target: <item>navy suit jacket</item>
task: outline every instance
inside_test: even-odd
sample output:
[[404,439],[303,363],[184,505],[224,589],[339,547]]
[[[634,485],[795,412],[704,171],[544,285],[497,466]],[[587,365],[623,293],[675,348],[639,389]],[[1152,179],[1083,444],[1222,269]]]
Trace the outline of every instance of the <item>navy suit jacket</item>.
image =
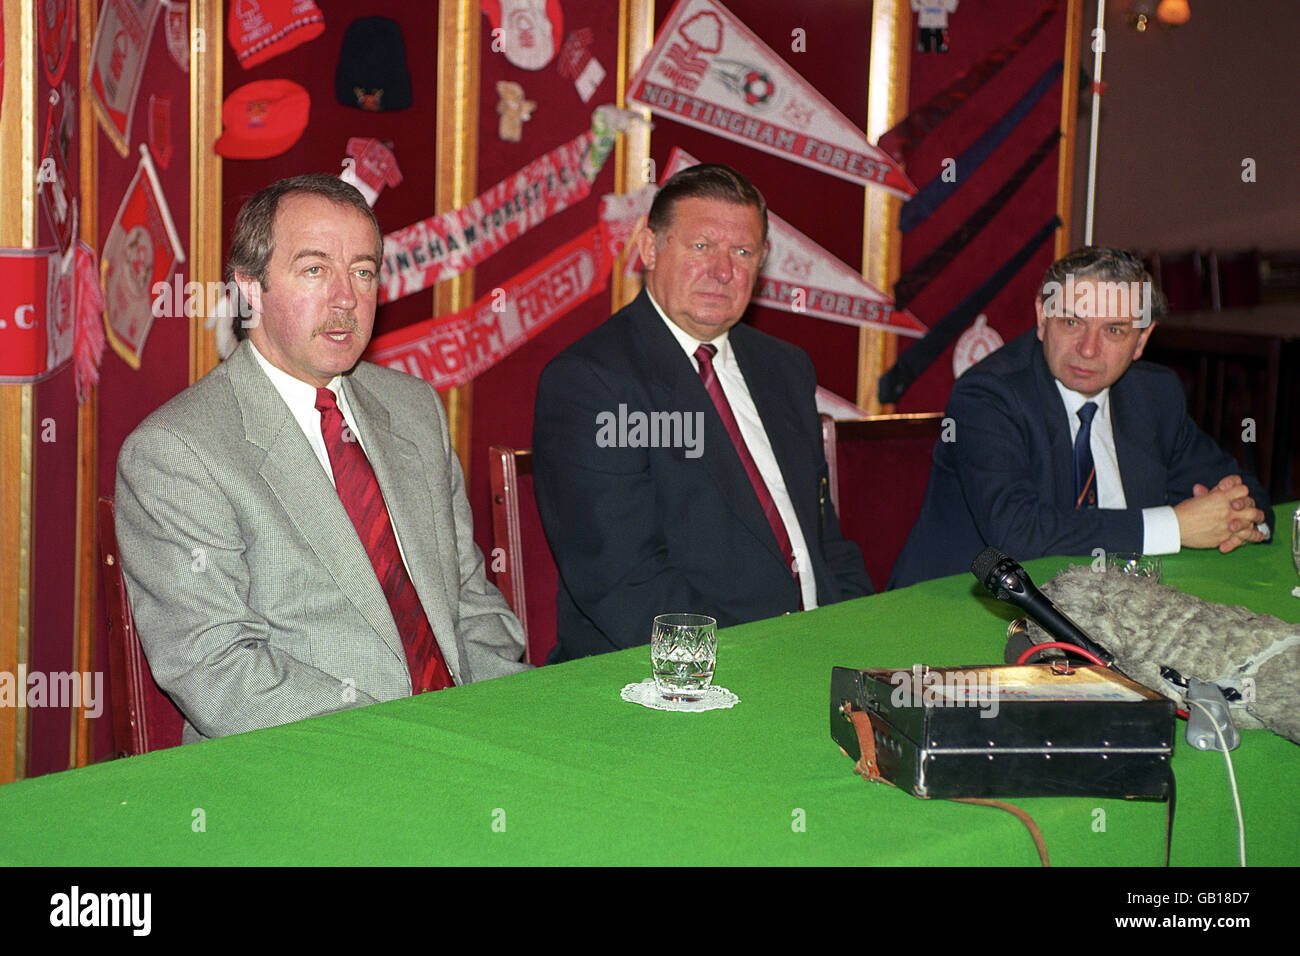
[[1227,474],[1242,474],[1256,503],[1271,518],[1271,507],[1264,489],[1188,417],[1182,384],[1172,370],[1139,360],[1110,389],[1111,419],[1126,508],[1074,510],[1073,450],[1065,407],[1034,330],[1029,330],[969,369],[953,386],[946,414],[954,421],[951,441],[937,441],[923,510],[892,572],[890,588],[969,570],[973,557],[990,545],[1021,561],[1051,555],[1084,555],[1095,550],[1141,552],[1143,544],[1142,508],[1175,504],[1192,496],[1194,483],[1212,486]]
[[[534,429],[534,485],[539,511],[559,570],[558,645],[550,660],[563,660],[648,643],[654,616],[669,612],[705,613],[727,626],[799,610],[800,594],[733,445],[693,365],[642,290],[637,299],[550,362],[539,380]],[[815,375],[804,351],[739,324],[728,337],[770,441],[809,550],[820,605],[872,593],[859,550],[842,537],[830,497],[815,400]],[[631,412],[701,413],[704,425],[702,453],[693,458],[689,448],[601,447],[597,444],[598,415],[619,413],[620,404]]]

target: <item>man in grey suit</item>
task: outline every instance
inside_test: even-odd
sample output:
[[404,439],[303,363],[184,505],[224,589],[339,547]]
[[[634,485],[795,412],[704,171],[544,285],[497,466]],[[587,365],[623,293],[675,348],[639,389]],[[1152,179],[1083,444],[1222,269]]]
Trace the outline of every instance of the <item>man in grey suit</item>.
[[253,315],[248,337],[228,360],[148,417],[125,441],[117,463],[116,523],[126,583],[142,644],[156,680],[186,716],[185,740],[231,734],[524,670],[522,627],[485,576],[482,555],[474,544],[462,472],[451,450],[444,411],[432,386],[407,375],[358,360],[372,336],[383,235],[361,193],[334,177],[319,174],[274,183],[249,200],[236,221],[228,269]]

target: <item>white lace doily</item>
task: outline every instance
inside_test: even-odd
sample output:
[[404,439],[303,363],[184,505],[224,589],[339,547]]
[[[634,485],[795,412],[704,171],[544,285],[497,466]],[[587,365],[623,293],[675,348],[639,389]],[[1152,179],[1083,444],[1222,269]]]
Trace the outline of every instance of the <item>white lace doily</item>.
[[713,685],[706,689],[699,700],[687,702],[666,699],[662,697],[653,678],[637,683],[628,684],[620,691],[623,700],[654,709],[681,712],[701,712],[710,710],[731,708],[739,702],[739,698],[733,693],[725,688]]

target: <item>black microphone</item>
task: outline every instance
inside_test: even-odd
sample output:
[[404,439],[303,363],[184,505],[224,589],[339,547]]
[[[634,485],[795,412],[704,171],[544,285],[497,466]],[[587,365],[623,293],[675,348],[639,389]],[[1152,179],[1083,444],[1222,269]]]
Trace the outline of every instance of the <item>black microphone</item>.
[[977,556],[970,567],[974,576],[999,600],[1015,604],[1030,614],[1039,625],[1056,639],[1085,649],[1109,666],[1113,663],[1113,656],[1081,631],[1054,603],[1037,589],[1022,566],[994,547],[988,547]]

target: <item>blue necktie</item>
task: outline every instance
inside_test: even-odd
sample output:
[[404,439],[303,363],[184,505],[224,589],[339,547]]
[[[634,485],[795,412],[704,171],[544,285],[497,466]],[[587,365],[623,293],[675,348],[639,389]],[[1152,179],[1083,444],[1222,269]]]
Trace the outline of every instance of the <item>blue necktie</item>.
[[1098,407],[1096,403],[1088,401],[1076,412],[1081,422],[1074,444],[1074,489],[1076,502],[1075,509],[1097,507],[1095,468],[1090,445],[1091,424]]

